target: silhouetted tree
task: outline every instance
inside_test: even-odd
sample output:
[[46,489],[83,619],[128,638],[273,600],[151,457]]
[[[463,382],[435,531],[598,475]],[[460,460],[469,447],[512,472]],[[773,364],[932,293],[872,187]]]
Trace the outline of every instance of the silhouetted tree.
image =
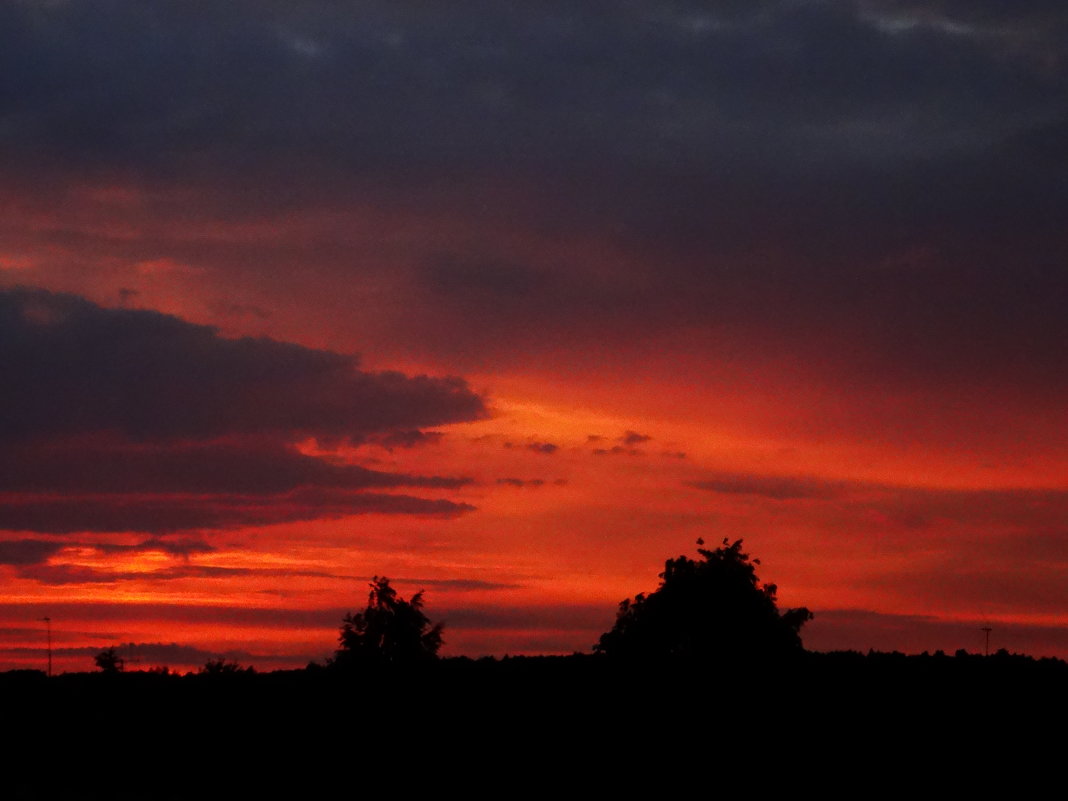
[[800,627],[813,616],[807,608],[790,609],[780,614],[776,604],[776,584],[760,584],[755,569],[759,562],[741,551],[742,540],[729,544],[725,538],[721,547],[711,550],[699,547],[700,561],[683,556],[667,560],[659,588],[649,595],[641,594],[621,602],[614,627],[600,638],[594,650],[613,657],[652,660],[670,658],[689,661],[708,661],[770,659],[801,652]]
[[110,647],[94,655],[94,661],[97,667],[104,673],[118,673],[123,671],[125,666],[125,660],[119,654],[115,647]]
[[434,660],[442,643],[443,623],[433,624],[423,612],[423,591],[418,592],[408,601],[401,599],[390,585],[388,578],[375,576],[372,583],[367,608],[362,612],[346,615],[339,637],[340,647],[335,654],[334,665],[344,667],[359,665],[364,666],[411,665]]

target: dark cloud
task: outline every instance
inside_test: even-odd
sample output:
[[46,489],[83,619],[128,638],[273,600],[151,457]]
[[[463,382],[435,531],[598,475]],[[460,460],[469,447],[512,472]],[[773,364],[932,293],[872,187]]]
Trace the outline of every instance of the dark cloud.
[[307,456],[286,443],[263,439],[236,439],[205,442],[131,442],[105,437],[85,437],[28,444],[17,444],[0,452],[0,493],[131,494],[226,494],[259,495],[279,494],[305,487],[357,490],[406,486],[453,490],[471,482],[466,478],[392,474]]
[[554,486],[566,486],[569,482],[565,479],[556,479],[550,482],[544,479],[523,479],[512,477],[505,477],[496,479],[496,484],[520,488],[539,488],[550,484]]
[[404,514],[438,516],[455,516],[475,509],[470,505],[442,499],[428,499],[396,494],[368,493],[312,488],[272,496],[208,495],[191,498],[179,496],[70,496],[66,497],[21,495],[4,497],[0,503],[0,529],[55,534],[82,532],[140,532],[158,534],[189,530],[217,529],[308,520],[331,519],[363,514]]
[[644,455],[643,451],[633,448],[625,447],[621,445],[617,445],[610,448],[599,448],[593,449],[592,454],[599,456],[615,456],[619,455],[634,456],[640,456]]
[[[611,158],[648,163],[708,163],[754,148],[781,165],[793,158],[831,155],[829,145],[854,145],[865,134],[890,151],[937,148],[953,131],[938,130],[935,101],[948,106],[943,115],[973,124],[977,137],[1024,105],[1052,92],[1049,77],[1028,63],[1010,59],[983,38],[929,25],[891,27],[880,22],[915,15],[916,3],[755,3],[743,12],[736,3],[641,2],[609,8],[598,0],[489,7],[474,1],[451,4],[448,13],[422,5],[379,1],[353,8],[315,1],[271,6],[242,2],[192,9],[174,1],[144,6],[116,1],[97,4],[7,5],[0,19],[12,121],[7,138],[23,159],[44,150],[78,165],[94,160],[163,172],[173,162],[222,166],[230,158],[229,174],[286,153],[296,168],[313,166],[323,155],[349,171],[393,170],[402,175],[455,161],[457,171],[485,162],[522,164]],[[1020,2],[1006,15],[944,2],[940,16],[995,32],[1028,24],[1042,45],[1056,47],[1066,14],[1042,2]],[[884,120],[886,131],[858,131],[856,122]],[[762,125],[772,113],[789,124],[783,133]],[[772,149],[792,134],[801,140],[779,155]],[[903,119],[892,113],[913,106],[929,114]]]
[[156,621],[230,624],[248,624],[273,628],[336,629],[340,626],[344,615],[352,610],[340,608],[289,609],[226,605],[192,605],[177,603],[114,602],[21,602],[0,602],[0,620],[22,620],[40,618],[47,615],[70,622],[123,621]]
[[183,564],[147,571],[130,571],[94,568],[78,565],[56,564],[52,565],[27,565],[20,568],[17,574],[22,578],[31,579],[43,584],[50,585],[113,583],[131,581],[153,582],[183,579],[231,579],[237,577],[294,577],[345,578],[334,574],[318,571],[298,571],[268,568],[239,568],[219,566]]
[[[73,622],[84,620],[120,620],[139,621],[164,620],[201,623],[251,624],[284,628],[337,629],[350,608],[296,609],[141,603],[96,603],[16,604],[0,602],[0,619],[38,617],[51,613],[55,618]],[[433,619],[445,621],[448,628],[468,629],[481,628],[489,629],[608,630],[615,613],[615,604],[555,604],[524,606],[466,604],[462,607],[438,606],[427,610]],[[411,579],[412,585],[433,586],[435,581]],[[361,608],[367,602],[364,595],[353,604]],[[468,580],[460,580],[462,589]],[[488,588],[496,588],[492,582]]]
[[[84,631],[52,628],[51,636],[54,642],[73,642],[88,640],[107,640],[114,641],[119,635],[113,632]],[[35,628],[0,627],[0,641],[9,640],[23,641],[30,639],[44,642],[47,635],[45,626],[42,620],[41,627]]]
[[777,527],[789,523],[815,532],[814,537],[829,535],[822,568],[833,572],[837,559],[850,560],[849,553],[865,553],[871,561],[865,576],[855,580],[890,599],[893,605],[914,604],[949,615],[1058,613],[1068,602],[1068,548],[1064,522],[1068,517],[1068,490],[1053,488],[993,488],[963,489],[901,486],[859,481],[829,481],[807,476],[786,477],[743,474],[718,476],[716,480],[694,485],[720,495],[747,495],[748,515],[768,514]]
[[396,448],[412,448],[440,443],[444,436],[443,432],[415,430],[392,431],[386,434],[366,438],[367,442],[378,445],[388,450]]
[[[1026,520],[1012,523],[996,520],[972,524],[976,529],[965,544],[940,538],[929,538],[924,551],[909,563],[888,566],[868,579],[869,585],[894,595],[952,614],[1059,614],[1068,602],[1068,550],[1063,523]],[[1049,517],[1063,517],[1068,502],[1062,501],[1058,510],[1050,510]]]
[[425,268],[424,281],[433,291],[446,296],[458,296],[480,307],[486,300],[499,301],[503,299],[528,300],[534,291],[545,288],[550,280],[527,265],[481,260],[465,260],[453,254],[437,257]]
[[[82,621],[161,621],[239,625],[244,624],[289,630],[299,628],[312,632],[336,632],[350,608],[291,609],[157,603],[15,603],[0,603],[0,620],[19,620],[50,615],[56,620],[64,620],[67,627]],[[587,651],[586,638],[591,644],[600,633],[610,628],[615,612],[614,605],[593,604],[505,605],[466,604],[458,607],[434,605],[428,612],[433,620],[445,622],[447,631],[506,631],[517,634],[525,630],[548,637],[552,632],[578,632],[582,638],[580,648]],[[361,608],[367,602],[365,595],[354,601],[353,608]],[[565,650],[576,648],[573,638]],[[421,585],[432,586],[420,580]]]
[[25,539],[21,540],[0,542],[0,564],[19,566],[40,564],[45,561],[51,556],[66,546],[66,543],[53,541]]
[[[363,492],[404,486],[426,489],[456,489],[471,482],[468,478],[392,474],[306,456],[286,444],[264,439],[244,439],[203,442],[133,443],[100,435],[33,444],[17,443],[0,454],[0,528],[55,533],[83,531],[137,531],[159,533],[201,528],[215,528],[366,513],[456,514],[472,507],[445,501]],[[136,548],[188,554],[198,549],[187,541],[151,540]]]
[[[240,661],[247,665],[252,655],[247,651],[231,650],[226,653],[208,651],[194,646],[175,643],[128,643],[117,643],[113,646],[129,662],[128,667],[133,670],[138,663],[173,664],[189,665],[194,664],[203,664],[212,659],[225,658]],[[76,649],[70,649],[76,653]]]
[[875,525],[880,519],[888,523],[913,529],[949,522],[973,526],[1017,527],[1037,532],[1054,527],[1059,530],[1068,511],[1068,490],[1056,488],[990,488],[962,489],[883,484],[878,482],[831,480],[805,475],[786,476],[752,473],[719,473],[702,481],[690,482],[689,486],[719,494],[752,496],[777,502],[799,501],[818,501],[828,506],[854,513],[876,513],[867,515],[868,525]]
[[[633,456],[641,456],[645,455],[644,451],[634,447],[651,441],[652,437],[628,429],[623,435],[616,439],[620,444],[607,448],[596,448],[592,450],[593,454],[599,456],[616,456],[620,455]],[[596,443],[602,441],[604,437],[590,436],[586,439],[590,443]]]
[[496,479],[496,483],[500,485],[510,486],[518,488],[530,487],[531,488],[538,488],[545,485],[546,481],[542,479],[521,479],[513,477],[504,477]]
[[569,482],[565,479],[556,479],[550,482],[544,479],[523,479],[512,477],[505,477],[496,479],[496,484],[520,488],[538,488],[551,484],[554,486],[566,486]]
[[190,538],[170,539],[153,538],[134,544],[128,545],[120,544],[100,543],[82,544],[94,548],[103,553],[129,553],[158,552],[180,557],[187,558],[194,554],[210,553],[217,550],[214,546],[202,540]]
[[1037,532],[1054,528],[1061,530],[1068,510],[1068,489],[985,489],[967,490],[872,486],[866,490],[863,486],[850,502],[856,507],[882,512],[891,520],[914,528],[929,527],[948,521],[979,528],[987,526],[1020,528]]
[[96,543],[71,542],[59,540],[39,540],[27,539],[11,541],[0,541],[0,563],[20,567],[43,564],[60,551],[69,547],[90,548],[105,554],[158,552],[187,559],[193,554],[208,553],[216,550],[213,546],[201,540],[187,538],[168,540],[155,538],[132,544]]
[[0,436],[10,440],[105,431],[119,432],[134,439],[207,438],[238,434],[267,434],[289,436],[354,437],[373,432],[475,419],[485,414],[483,403],[460,379],[362,372],[354,357],[266,339],[223,339],[216,330],[150,311],[102,308],[74,296],[25,289],[0,292],[0,360],[5,366],[5,385],[0,397]]
[[720,473],[713,477],[689,484],[696,488],[726,494],[754,495],[776,500],[786,500],[834,497],[841,494],[847,485],[814,477],[804,476],[781,476],[741,473]]
[[549,455],[555,454],[559,450],[559,446],[555,444],[546,442],[534,442],[527,445],[527,449],[539,453]]
[[102,308],[77,297],[26,289],[0,291],[0,359],[6,370],[0,396],[0,499],[0,529],[51,533],[125,531],[157,533],[371,513],[458,514],[472,507],[448,501],[366,491],[404,487],[451,491],[471,482],[467,478],[391,474],[299,452],[292,443],[297,437],[375,441],[386,446],[413,446],[436,436],[411,427],[474,419],[486,413],[481,400],[460,380],[360,372],[355,358],[265,339],[224,339],[214,330],[154,312]]
[[[389,332],[403,347],[477,361],[486,351],[514,359],[518,344],[532,351],[532,329],[553,359],[579,341],[643,342],[651,332],[697,332],[694,348],[725,360],[783,356],[850,386],[942,382],[952,389],[1063,395],[1067,243],[1068,165],[1061,155],[1068,126],[1068,11],[1049,0],[995,2],[640,2],[450,3],[448,11],[410,2],[252,4],[131,3],[7,3],[0,11],[0,107],[4,108],[0,170],[16,191],[11,207],[70,208],[72,179],[153,189],[139,212],[148,218],[237,223],[349,204],[472,215],[472,232],[408,255],[388,302],[408,311],[414,297],[426,300],[418,315],[403,314]],[[379,290],[378,248],[356,252],[333,231],[300,246],[226,241],[226,237],[123,234],[56,219],[32,235],[19,215],[8,213],[0,234],[76,259],[87,249],[110,264],[181,255],[227,273],[307,271],[307,264]],[[551,255],[532,256],[488,223],[503,221],[554,244]],[[554,246],[593,234],[613,267],[606,271],[585,249]],[[359,430],[328,415],[327,429]],[[427,424],[413,413],[400,426]]]

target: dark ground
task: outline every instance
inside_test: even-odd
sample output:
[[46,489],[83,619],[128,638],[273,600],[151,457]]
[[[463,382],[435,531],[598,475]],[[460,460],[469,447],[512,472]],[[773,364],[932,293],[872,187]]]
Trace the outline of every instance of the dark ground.
[[812,789],[876,795],[897,783],[956,792],[1009,766],[1023,782],[1065,761],[1062,721],[1068,720],[1068,663],[1003,654],[943,656],[839,653],[810,655],[777,665],[620,665],[589,656],[440,661],[420,669],[341,673],[325,669],[223,675],[67,674],[48,679],[33,670],[0,674],[6,745],[0,799],[167,799],[356,798],[384,792],[411,795],[452,791],[467,795],[709,795],[717,788],[747,795],[766,787],[810,784]]

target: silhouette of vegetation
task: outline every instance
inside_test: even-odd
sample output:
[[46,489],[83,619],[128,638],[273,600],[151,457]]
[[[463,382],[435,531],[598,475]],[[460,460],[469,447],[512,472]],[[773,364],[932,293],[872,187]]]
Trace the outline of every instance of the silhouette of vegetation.
[[[930,778],[930,765],[945,758],[947,743],[1010,759],[1015,776],[1046,744],[1055,767],[1059,742],[1048,726],[1068,712],[1068,662],[997,651],[988,657],[963,650],[919,654],[803,651],[799,634],[808,610],[777,610],[773,585],[762,585],[740,542],[667,561],[659,590],[622,604],[619,621],[597,650],[614,654],[634,653],[642,642],[671,642],[675,618],[685,645],[668,652],[679,658],[627,661],[599,655],[437,658],[442,629],[426,618],[421,592],[405,602],[384,578],[374,578],[366,610],[346,616],[334,665],[373,665],[348,673],[312,663],[307,669],[254,672],[217,656],[196,673],[129,669],[115,676],[29,670],[0,673],[5,725],[15,735],[3,755],[13,769],[2,797],[174,801],[210,797],[314,798],[350,797],[356,784],[367,792],[395,792],[398,782],[417,793],[440,792],[440,779],[475,759],[551,788],[576,782],[613,797],[677,774],[679,765],[708,765],[709,754],[740,755],[745,776],[762,776],[769,766],[793,778],[833,754],[862,769],[862,782],[917,765],[916,787]],[[88,787],[85,780],[115,760],[120,733],[123,781]],[[105,664],[116,670],[122,646],[105,650]],[[734,661],[744,647],[754,647],[760,661]],[[433,670],[390,669],[393,664],[429,663]],[[763,658],[765,654],[786,652],[797,658]],[[711,652],[710,661],[682,659]]]
[[94,655],[94,662],[101,671],[107,674],[114,674],[122,672],[125,667],[125,660],[119,654],[115,647],[110,647]]
[[244,667],[237,662],[220,657],[217,659],[210,659],[200,668],[199,673],[202,675],[221,676],[255,672],[253,667]]
[[338,667],[367,666],[407,666],[433,661],[442,643],[443,623],[433,624],[423,611],[423,591],[418,592],[407,602],[390,586],[388,578],[375,576],[372,583],[367,608],[362,612],[346,615],[339,637],[340,647],[335,653],[334,665]]
[[700,661],[765,660],[802,653],[800,627],[814,616],[807,608],[790,609],[780,613],[776,603],[776,584],[761,584],[754,568],[760,563],[742,551],[742,539],[730,544],[725,538],[721,547],[711,550],[699,547],[700,561],[683,556],[667,560],[659,588],[649,595],[641,594],[621,602],[613,629],[602,636],[593,650],[615,658],[648,660],[669,659]]

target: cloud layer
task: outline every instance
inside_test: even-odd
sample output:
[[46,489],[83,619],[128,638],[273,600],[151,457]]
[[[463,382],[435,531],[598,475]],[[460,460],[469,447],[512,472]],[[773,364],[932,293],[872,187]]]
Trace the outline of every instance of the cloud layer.
[[199,439],[237,434],[268,434],[278,436],[356,437],[368,433],[476,419],[484,413],[483,401],[458,378],[408,377],[396,372],[372,373],[360,371],[355,357],[264,339],[224,339],[214,330],[151,311],[102,308],[74,296],[19,289],[0,292],[0,359],[7,368],[5,387],[0,400],[0,435],[6,439],[54,436],[109,431],[135,439]]
[[457,514],[472,507],[450,501],[381,493],[399,487],[454,491],[469,479],[395,474],[308,456],[297,450],[293,442],[304,437],[361,441],[369,435],[415,443],[420,426],[475,419],[486,413],[482,400],[460,380],[360,371],[355,358],[266,339],[223,339],[215,330],[154,312],[102,308],[78,297],[25,289],[0,292],[0,359],[7,371],[0,396],[0,438],[6,442],[0,461],[0,529],[53,533],[127,531],[162,533],[195,528],[218,528],[369,513]]
[[[1068,12],[1042,0],[1014,3],[1010,14],[985,4],[898,2],[637,2],[607,6],[595,0],[495,7],[472,1],[451,4],[447,13],[410,2],[255,4],[239,2],[193,10],[178,2],[8,3],[0,13],[6,101],[0,167],[13,188],[2,229],[13,275],[30,263],[58,284],[76,284],[79,264],[137,284],[153,301],[164,296],[148,278],[193,271],[253,297],[227,308],[276,311],[295,295],[372,329],[387,347],[461,366],[509,363],[521,347],[529,361],[555,366],[563,353],[572,370],[616,358],[654,336],[699,354],[708,364],[800,364],[806,377],[853,391],[929,391],[935,383],[958,404],[977,398],[1049,411],[1065,388],[1065,337],[1068,177],[1060,146],[1068,129]],[[348,373],[346,356],[291,352],[275,378],[345,385],[362,409],[284,397],[225,427],[315,427],[346,435],[414,418],[416,427],[478,412],[465,387]],[[211,425],[187,389],[166,409],[169,429],[199,432]],[[259,370],[246,362],[272,348],[246,343],[207,347],[216,364]],[[69,425],[93,424],[106,399],[91,398]],[[164,423],[130,417],[130,430],[149,434]],[[394,414],[382,394],[405,395]]]

